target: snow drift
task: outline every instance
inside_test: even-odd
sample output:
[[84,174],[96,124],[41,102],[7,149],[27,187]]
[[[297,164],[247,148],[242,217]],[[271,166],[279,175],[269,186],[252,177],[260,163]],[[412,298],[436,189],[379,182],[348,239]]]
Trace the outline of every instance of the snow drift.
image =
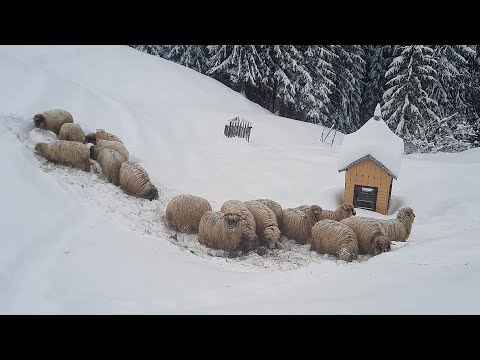
[[[476,284],[480,269],[479,216],[480,148],[457,154],[409,155],[402,159],[402,176],[394,185],[389,216],[358,209],[357,215],[392,219],[401,206],[411,206],[417,215],[408,243],[394,245],[392,252],[347,263],[309,251],[308,247],[286,242],[286,250],[232,259],[200,245],[193,235],[176,234],[165,228],[162,218],[168,200],[179,193],[190,193],[207,198],[216,211],[226,199],[272,198],[285,208],[302,204],[318,204],[327,209],[335,209],[342,201],[344,174],[337,174],[339,135],[333,147],[320,143],[321,127],[275,116],[214,80],[177,64],[122,46],[1,46],[0,52],[0,150],[3,157],[3,175],[0,181],[0,209],[2,233],[0,240],[0,313],[53,313],[57,314],[152,313],[184,314],[193,313],[396,313],[480,313],[480,292]],[[55,140],[50,132],[34,129],[30,118],[36,113],[53,108],[66,108],[87,133],[101,127],[118,135],[126,145],[132,157],[141,162],[160,191],[160,200],[151,202],[129,196],[97,174],[48,163],[33,154],[33,144]],[[228,139],[223,136],[224,121],[241,115],[254,123],[249,144],[243,139]]]

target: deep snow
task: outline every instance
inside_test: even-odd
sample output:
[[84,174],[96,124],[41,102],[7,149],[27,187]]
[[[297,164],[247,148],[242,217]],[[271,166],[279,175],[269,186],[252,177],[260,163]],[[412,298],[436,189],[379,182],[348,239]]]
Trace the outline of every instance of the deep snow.
[[372,116],[361,128],[354,132],[344,136],[339,156],[338,169],[342,170],[356,161],[368,155],[372,156],[388,169],[388,170],[397,180],[400,173],[404,151],[404,143],[402,139],[393,133],[383,119],[376,119]]
[[[388,217],[358,208],[357,215],[392,219],[401,206],[412,206],[417,216],[407,244],[395,244],[394,251],[371,258],[365,257],[349,264],[308,251],[308,247],[286,242],[288,249],[275,251],[263,257],[256,255],[232,259],[199,245],[194,235],[175,234],[165,228],[162,218],[167,201],[176,194],[189,193],[206,197],[217,211],[226,199],[272,198],[285,207],[316,203],[331,210],[341,203],[345,176],[336,172],[342,135],[337,134],[334,147],[320,143],[321,127],[275,116],[214,80],[177,64],[122,46],[0,46],[0,150],[3,154],[4,174],[0,181],[0,214],[2,230],[0,260],[0,313],[166,313],[170,314],[207,313],[395,313],[480,313],[480,292],[476,284],[480,268],[480,222],[479,211],[480,148],[457,154],[407,155],[402,159],[402,175],[393,185],[392,205]],[[103,128],[120,136],[135,159],[142,163],[160,191],[160,200],[151,202],[131,197],[105,181],[102,175],[51,164],[33,154],[33,143],[54,140],[49,132],[33,128],[31,118],[35,113],[52,108],[67,108],[87,131]],[[254,123],[249,144],[243,139],[228,139],[223,136],[224,121],[239,115]]]

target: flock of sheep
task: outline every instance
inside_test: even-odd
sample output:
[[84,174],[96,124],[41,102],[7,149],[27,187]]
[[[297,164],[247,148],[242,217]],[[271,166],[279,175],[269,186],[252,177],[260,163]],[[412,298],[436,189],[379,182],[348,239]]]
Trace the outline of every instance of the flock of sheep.
[[194,195],[177,195],[167,204],[165,217],[168,225],[172,230],[187,233],[198,233],[199,242],[211,248],[229,251],[239,250],[245,253],[267,245],[270,249],[281,248],[280,239],[282,234],[300,244],[310,244],[310,249],[322,254],[331,254],[349,263],[360,255],[375,255],[390,251],[390,241],[406,241],[409,237],[415,216],[413,210],[407,207],[399,210],[397,219],[383,220],[356,216],[355,208],[349,204],[342,204],[336,211],[326,210],[317,205],[303,205],[296,208],[282,209],[281,205],[270,199],[261,199],[242,202],[237,200],[226,201],[219,211],[213,211],[208,200]]
[[[198,233],[199,242],[211,248],[232,251],[238,250],[245,253],[267,245],[270,249],[282,247],[280,240],[282,235],[301,244],[310,244],[310,249],[322,254],[331,254],[345,261],[352,261],[359,255],[375,255],[390,251],[390,241],[406,241],[409,237],[415,216],[413,210],[407,207],[400,209],[396,219],[384,220],[356,216],[355,208],[349,204],[343,204],[334,211],[322,209],[319,205],[303,205],[296,208],[282,209],[281,205],[272,200],[262,199],[247,201],[230,200],[225,202],[219,211],[213,211],[208,200],[194,195],[177,195],[167,204],[165,217],[168,225],[172,230],[187,233]],[[86,135],[78,124],[74,124],[72,114],[59,108],[34,115],[33,122],[36,127],[53,131],[58,136],[58,140],[52,143],[39,143],[35,145],[35,152],[52,162],[69,165],[90,173],[93,160],[98,162],[107,180],[131,195],[151,200],[158,199],[158,191],[151,181],[146,171],[137,163],[129,160],[129,152],[118,137],[101,129]]]
[[56,163],[69,165],[90,173],[93,160],[97,162],[108,181],[121,188],[127,194],[151,200],[158,199],[158,191],[152,183],[146,171],[137,163],[129,160],[129,153],[122,141],[116,136],[102,129],[97,129],[95,133],[85,134],[81,127],[74,123],[72,115],[67,110],[55,109],[34,115],[33,120],[35,127],[50,130],[57,135],[58,140],[52,143],[36,143],[34,152],[50,161]]

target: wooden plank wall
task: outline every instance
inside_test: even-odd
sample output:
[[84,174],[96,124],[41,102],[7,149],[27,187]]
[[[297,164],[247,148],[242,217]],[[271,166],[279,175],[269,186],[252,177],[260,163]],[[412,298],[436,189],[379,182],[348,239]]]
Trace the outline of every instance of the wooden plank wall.
[[354,190],[355,185],[361,185],[373,187],[378,187],[377,202],[377,207],[376,211],[383,214],[387,214],[388,210],[388,204],[390,185],[393,178],[390,176],[381,168],[371,160],[365,160],[348,169],[346,172],[345,181],[344,203],[353,204]]

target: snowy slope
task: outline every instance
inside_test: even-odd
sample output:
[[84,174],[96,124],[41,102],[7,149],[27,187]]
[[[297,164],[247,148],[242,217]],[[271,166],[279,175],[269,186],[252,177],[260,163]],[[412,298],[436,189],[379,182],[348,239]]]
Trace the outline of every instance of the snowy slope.
[[[0,181],[0,209],[2,233],[0,240],[0,313],[379,313],[480,313],[480,291],[476,285],[480,267],[480,225],[479,208],[480,150],[475,149],[457,154],[410,155],[402,159],[402,176],[394,182],[390,218],[403,206],[414,207],[416,218],[410,240],[405,244],[395,244],[394,251],[373,258],[363,257],[349,264],[308,251],[308,247],[286,242],[287,250],[276,250],[264,257],[254,254],[244,258],[230,259],[200,246],[193,235],[174,238],[161,222],[166,203],[175,193],[191,193],[209,198],[215,210],[227,199],[244,200],[268,196],[286,207],[315,202],[326,208],[335,208],[342,200],[344,174],[337,174],[338,148],[343,136],[337,134],[334,148],[320,142],[321,127],[277,117],[219,83],[192,70],[124,46],[0,46],[0,149],[4,155],[4,174]],[[31,150],[35,142],[51,140],[50,133],[33,128],[31,118],[37,111],[60,107],[71,111],[77,123],[89,130],[104,128],[120,136],[133,156],[141,161],[161,193],[159,201],[150,202],[130,197],[105,181],[101,175],[50,164],[35,156]],[[253,122],[251,141],[224,138],[223,131],[225,121],[237,115]],[[378,214],[359,209],[358,215],[385,218]]]

